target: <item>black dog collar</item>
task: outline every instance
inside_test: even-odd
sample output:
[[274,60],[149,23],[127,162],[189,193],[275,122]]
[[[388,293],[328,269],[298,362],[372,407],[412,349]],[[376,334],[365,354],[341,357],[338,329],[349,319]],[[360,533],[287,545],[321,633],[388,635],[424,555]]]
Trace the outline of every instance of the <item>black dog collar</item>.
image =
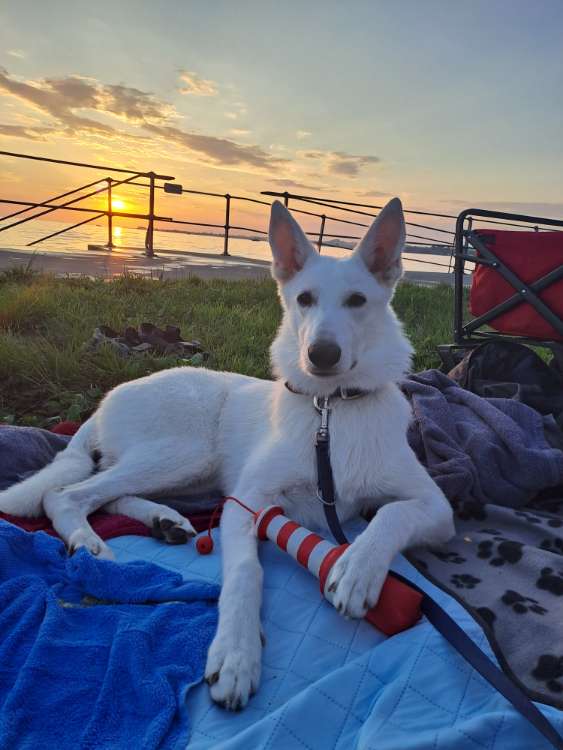
[[[340,398],[343,400],[351,400],[368,395],[372,391],[352,388],[346,388],[338,387],[333,393],[328,396],[329,399]],[[292,393],[299,395],[311,395],[309,394],[305,394],[295,388],[287,381],[284,384],[287,389]]]

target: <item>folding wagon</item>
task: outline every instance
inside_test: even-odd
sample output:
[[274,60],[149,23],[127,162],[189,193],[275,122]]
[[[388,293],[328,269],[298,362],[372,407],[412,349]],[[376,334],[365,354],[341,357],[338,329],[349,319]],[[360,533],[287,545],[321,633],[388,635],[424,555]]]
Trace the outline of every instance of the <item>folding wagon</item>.
[[[455,351],[474,347],[488,340],[506,340],[550,348],[563,353],[563,221],[525,215],[471,208],[460,212],[456,223],[455,246],[454,344],[439,346],[439,352],[446,368],[450,369],[456,364]],[[472,317],[466,321],[464,314],[466,292],[464,285],[467,263],[474,263],[469,297],[469,310]],[[488,228],[474,228],[473,224],[478,222],[482,226],[486,223]]]

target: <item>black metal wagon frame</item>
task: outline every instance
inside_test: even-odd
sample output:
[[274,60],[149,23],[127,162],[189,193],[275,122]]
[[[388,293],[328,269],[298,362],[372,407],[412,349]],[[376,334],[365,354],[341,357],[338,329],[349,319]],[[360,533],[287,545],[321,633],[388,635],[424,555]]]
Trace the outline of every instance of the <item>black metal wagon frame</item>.
[[[495,219],[507,226],[529,227],[538,232],[540,227],[548,227],[556,231],[561,231],[563,220],[553,219],[474,208],[469,208],[461,212],[457,218],[454,245],[454,343],[437,347],[444,364],[448,369],[455,364],[454,351],[474,347],[489,339],[514,341],[535,346],[545,346],[557,351],[563,349],[562,343],[558,341],[516,335],[489,330],[479,330],[500,315],[507,312],[524,301],[531,306],[563,337],[563,320],[537,294],[563,277],[563,263],[538,280],[527,284],[493,251],[473,229],[473,221],[480,218]],[[487,312],[464,322],[464,284],[465,266],[467,262],[489,266],[495,269],[514,289],[514,294],[501,303],[494,306]]]

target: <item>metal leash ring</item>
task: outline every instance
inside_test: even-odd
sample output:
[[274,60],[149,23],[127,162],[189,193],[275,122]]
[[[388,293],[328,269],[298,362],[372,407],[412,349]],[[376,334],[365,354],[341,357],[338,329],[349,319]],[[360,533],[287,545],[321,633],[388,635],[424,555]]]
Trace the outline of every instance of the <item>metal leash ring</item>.
[[316,492],[316,496],[319,501],[325,506],[331,507],[336,505],[336,502],[329,502],[324,499],[321,492],[319,488],[317,488]]

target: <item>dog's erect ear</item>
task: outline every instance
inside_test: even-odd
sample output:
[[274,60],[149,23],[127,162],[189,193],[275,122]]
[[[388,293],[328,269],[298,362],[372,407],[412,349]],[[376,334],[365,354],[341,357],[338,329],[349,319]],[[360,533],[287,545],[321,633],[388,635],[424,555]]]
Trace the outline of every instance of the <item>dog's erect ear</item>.
[[393,198],[380,212],[357,247],[355,254],[362,259],[370,270],[383,285],[392,286],[400,279],[402,272],[401,254],[405,241],[406,233],[401,201],[397,198]]
[[272,276],[281,283],[287,281],[303,268],[308,258],[316,253],[303,231],[285,206],[280,201],[275,201],[271,207],[271,211],[269,231],[269,240],[273,254]]

